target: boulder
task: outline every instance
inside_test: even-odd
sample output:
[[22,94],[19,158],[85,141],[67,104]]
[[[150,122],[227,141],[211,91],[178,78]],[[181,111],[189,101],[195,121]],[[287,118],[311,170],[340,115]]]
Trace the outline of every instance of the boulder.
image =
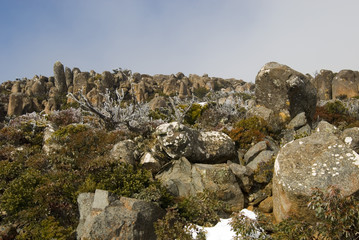
[[218,193],[219,198],[229,204],[232,210],[239,210],[243,208],[244,204],[244,197],[235,176],[227,164],[192,164],[185,158],[183,157],[178,160],[173,160],[159,172],[156,176],[161,182],[173,195],[183,197],[194,196],[198,193],[207,190]]
[[150,152],[146,152],[141,158],[140,160],[140,164],[146,169],[151,171],[153,173],[157,173],[160,169],[162,165],[161,165],[160,161],[153,156]]
[[254,172],[258,170],[260,165],[263,164],[270,162],[274,154],[274,152],[269,150],[265,150],[265,151],[260,152],[250,163],[246,165],[249,168]]
[[73,92],[74,94],[80,91],[81,90],[83,90],[84,94],[86,94],[90,91],[88,82],[90,78],[90,73],[88,72],[80,72],[78,73],[74,73],[73,86]]
[[259,142],[253,146],[245,153],[244,158],[245,163],[247,164],[255,158],[260,152],[265,150],[267,149],[267,145],[266,141],[261,141]]
[[268,63],[261,69],[256,77],[255,86],[255,95],[258,104],[270,109],[274,111],[275,114],[281,115],[289,113],[291,118],[294,118],[299,113],[304,112],[309,123],[312,122],[316,106],[316,90],[315,88],[307,76],[296,71],[285,65],[274,62]]
[[313,83],[317,90],[317,96],[318,100],[331,100],[332,98],[332,82],[335,75],[332,71],[328,70],[320,70],[319,74],[315,76]]
[[109,90],[114,88],[114,83],[115,83],[113,75],[108,71],[104,71],[102,74],[102,84],[105,89],[109,89]]
[[157,127],[155,133],[157,140],[161,147],[171,158],[176,159],[182,157],[186,157],[190,162],[199,163],[222,163],[236,158],[236,154],[234,142],[229,137],[229,136],[221,132],[212,131],[208,132],[201,132],[187,127],[177,122],[163,124]]
[[288,123],[287,128],[290,129],[294,129],[296,130],[303,126],[307,124],[307,120],[304,112],[300,113],[296,116]]
[[260,203],[258,207],[259,211],[260,211],[264,213],[271,213],[273,210],[273,197],[268,197]]
[[61,94],[66,93],[67,91],[66,79],[65,74],[64,67],[62,63],[58,61],[54,64],[54,67],[53,67],[55,82],[55,86]]
[[156,205],[152,203],[136,199],[124,197],[118,197],[103,190],[96,190],[96,193],[81,193],[78,197],[78,202],[80,214],[80,221],[77,230],[77,239],[85,240],[96,239],[110,240],[115,239],[142,240],[155,240],[156,236],[154,230],[153,223],[158,219],[165,215],[165,211]]
[[349,98],[354,97],[359,95],[358,91],[359,83],[359,72],[355,71],[347,70],[341,70],[334,78],[332,84],[332,98],[335,99],[341,97],[345,97]]
[[9,102],[8,106],[7,115],[12,116],[17,116],[22,114],[23,112],[23,108],[24,94],[20,93],[11,93],[9,97]]
[[275,161],[273,181],[273,209],[274,215],[277,221],[281,221],[291,216],[295,216],[301,219],[310,221],[315,220],[315,213],[308,209],[307,205],[314,188],[325,190],[330,186],[335,186],[339,188],[344,197],[356,193],[359,189],[359,155],[354,151],[346,146],[346,144],[333,134],[322,131],[318,131],[307,137],[299,139],[285,145],[279,152]]
[[341,138],[345,143],[348,147],[352,149],[358,153],[359,153],[359,128],[357,127],[352,127],[354,128],[349,128],[344,130],[341,136]]
[[110,155],[113,159],[117,161],[134,165],[135,163],[136,157],[135,159],[136,144],[131,140],[124,140],[114,145],[110,153]]
[[70,68],[66,67],[65,68],[65,74],[66,84],[68,88],[73,85],[73,74]]
[[227,164],[233,173],[237,178],[240,186],[242,190],[248,193],[249,193],[252,187],[253,183],[253,171],[251,168],[229,161],[228,160]]

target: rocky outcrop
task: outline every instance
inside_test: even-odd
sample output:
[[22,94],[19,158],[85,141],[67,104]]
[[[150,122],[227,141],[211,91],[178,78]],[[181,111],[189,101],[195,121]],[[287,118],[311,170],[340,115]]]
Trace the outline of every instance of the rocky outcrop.
[[185,126],[177,122],[171,122],[173,123],[168,123],[158,126],[155,132],[158,143],[161,147],[171,158],[176,159],[182,157],[186,157],[190,162],[197,163],[222,163],[228,160],[232,160],[236,157],[235,146],[233,142],[229,137],[229,136],[221,132],[212,131],[208,132],[200,132]]
[[96,190],[96,193],[81,193],[78,197],[77,201],[79,206],[80,216],[80,221],[77,230],[77,239],[86,240],[96,239],[109,240],[116,239],[139,240],[155,240],[156,238],[154,231],[153,223],[158,219],[165,215],[165,211],[156,205],[152,203],[131,198],[122,197],[118,197],[103,190]]
[[333,99],[338,98],[349,98],[354,97],[359,95],[359,72],[350,70],[341,70],[334,78],[332,84],[332,97]]
[[304,112],[309,122],[313,121],[313,116],[315,112],[316,102],[316,90],[307,76],[296,71],[285,65],[274,62],[269,62],[259,72],[256,78],[255,85],[255,94],[258,104],[270,109],[280,116],[284,121],[286,115],[290,114],[290,118],[294,118],[299,113]]
[[183,197],[194,196],[198,193],[207,190],[212,191],[218,194],[219,198],[229,204],[232,210],[239,210],[243,208],[244,204],[244,197],[239,185],[234,174],[232,172],[227,164],[192,164],[185,158],[183,157],[178,160],[173,160],[162,170],[156,176],[161,182],[173,195]]
[[57,61],[54,65],[53,69],[54,73],[55,82],[55,86],[60,94],[63,94],[67,92],[67,87],[65,73],[63,64],[61,62]]
[[339,188],[344,196],[348,196],[359,191],[359,155],[346,144],[333,134],[319,129],[310,136],[296,140],[285,145],[279,152],[275,162],[273,181],[273,201],[274,215],[277,221],[281,221],[291,216],[295,216],[302,219],[311,220],[315,219],[314,214],[307,207],[308,202],[314,188],[318,188],[324,190],[333,185]]
[[10,94],[8,107],[7,114],[7,115],[12,116],[16,115],[17,116],[22,114],[23,112],[24,94],[20,93],[14,93]]
[[317,90],[317,96],[318,100],[328,100],[332,99],[332,82],[335,75],[332,71],[328,70],[320,70],[320,71],[315,77],[313,81],[313,83]]

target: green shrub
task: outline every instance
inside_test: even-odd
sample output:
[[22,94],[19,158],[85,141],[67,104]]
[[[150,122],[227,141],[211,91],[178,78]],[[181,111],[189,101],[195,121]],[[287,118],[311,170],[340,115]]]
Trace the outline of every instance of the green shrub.
[[217,197],[216,193],[207,190],[199,193],[195,196],[191,196],[182,200],[178,204],[178,208],[180,215],[190,222],[196,224],[203,226],[208,225],[212,225],[216,224],[219,220],[218,212],[223,211],[225,207],[223,203]]
[[279,224],[273,225],[268,219],[260,218],[256,221],[245,219],[241,216],[235,217],[232,223],[232,227],[237,236],[242,234],[245,235],[254,231],[254,229],[262,228],[265,232],[263,232],[264,239],[283,240],[281,239],[296,240],[310,240],[314,239],[331,240],[348,240],[357,239],[359,231],[359,200],[352,196],[343,197],[338,188],[331,186],[325,192],[315,189],[308,204],[308,208],[314,211],[316,218],[314,221],[306,221],[292,217],[281,222]]
[[192,125],[196,123],[197,120],[201,115],[208,107],[207,105],[203,106],[202,106],[199,104],[194,103],[188,111],[185,116],[185,123]]
[[112,192],[120,196],[125,196],[130,197],[134,194],[139,192],[149,186],[151,182],[150,180],[152,176],[150,172],[144,169],[134,167],[128,164],[122,164],[110,163],[91,172],[86,179],[84,183],[79,190],[81,192],[93,192],[97,189],[104,189]]
[[39,222],[33,222],[29,224],[22,228],[20,234],[16,236],[16,239],[21,240],[35,239],[48,240],[56,239],[59,240],[65,240],[74,238],[73,235],[74,230],[70,227],[67,228],[60,225],[58,221],[54,218],[54,217],[50,216],[45,219]]
[[203,87],[199,87],[195,89],[194,88],[193,93],[197,98],[201,99],[210,91],[207,88]]
[[158,220],[154,223],[155,231],[158,240],[178,239],[185,240],[193,240],[192,236],[191,231],[195,231],[199,237],[196,239],[205,239],[204,235],[205,233],[200,229],[199,229],[193,224],[188,223],[186,219],[180,216],[177,209],[173,208],[169,208],[171,209],[167,209],[167,212],[164,218]]
[[268,219],[266,218],[262,215],[258,213],[256,213],[257,217],[255,220],[248,217],[245,214],[241,213],[236,213],[232,215],[232,219],[230,223],[232,231],[234,231],[235,235],[234,239],[237,240],[247,240],[262,239],[262,240],[266,239],[270,239],[269,235],[265,232],[263,228],[263,224],[269,224]]
[[6,212],[10,216],[15,217],[23,210],[34,205],[34,192],[36,188],[42,181],[42,176],[40,172],[35,170],[31,169],[27,170],[21,175],[17,178],[11,181],[8,186],[4,191],[0,199],[0,205],[2,210]]
[[329,113],[334,114],[344,114],[347,110],[342,102],[337,100],[333,102],[329,102],[324,105],[325,110]]
[[229,135],[234,142],[235,142],[237,147],[244,149],[249,149],[252,144],[252,143],[256,143],[263,140],[265,136],[270,134],[271,133],[271,129],[266,122],[262,119],[255,116],[255,117],[248,118],[241,120],[237,123],[235,125],[233,129],[229,131],[225,130],[224,132]]

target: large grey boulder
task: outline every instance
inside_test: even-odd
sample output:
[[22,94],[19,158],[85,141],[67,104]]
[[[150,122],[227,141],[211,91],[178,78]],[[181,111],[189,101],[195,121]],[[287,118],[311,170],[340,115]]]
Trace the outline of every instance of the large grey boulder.
[[155,240],[156,236],[154,230],[153,223],[158,219],[164,216],[165,211],[156,205],[152,203],[136,199],[124,197],[118,197],[109,193],[108,191],[100,190],[96,190],[96,193],[81,193],[78,197],[78,202],[80,214],[80,221],[77,230],[77,239],[86,240],[96,239],[109,240],[117,239],[136,240]]
[[273,62],[265,64],[256,77],[255,86],[255,95],[258,104],[270,109],[285,121],[286,115],[289,112],[290,118],[294,118],[299,113],[304,112],[309,122],[313,121],[313,116],[315,112],[316,104],[316,90],[309,78],[305,75],[296,71],[285,65]]
[[161,147],[170,157],[174,159],[182,157],[186,157],[190,162],[199,163],[221,163],[235,159],[236,155],[235,147],[234,143],[229,136],[221,132],[212,131],[208,132],[201,132],[187,127],[177,122],[171,122],[173,123],[168,123],[158,126],[155,132],[158,143]]
[[206,189],[217,193],[220,199],[228,203],[233,210],[239,210],[243,208],[244,204],[244,199],[243,194],[238,184],[235,176],[227,164],[192,164],[185,158],[183,157],[178,160],[174,160],[167,165],[163,170],[159,172],[156,176],[161,182],[173,195],[182,197],[195,196],[197,193],[202,192]]
[[359,191],[359,155],[350,148],[334,134],[323,131],[318,131],[307,137],[299,139],[285,145],[279,152],[275,161],[273,181],[273,199],[274,215],[277,221],[281,221],[293,215],[306,220],[311,220],[315,219],[314,212],[308,210],[307,205],[314,188],[318,188],[326,191],[328,187],[333,185],[339,188],[344,196],[349,196]]
[[57,61],[54,65],[53,69],[54,73],[55,82],[55,86],[58,90],[58,92],[62,94],[62,93],[66,93],[67,89],[65,73],[63,64],[61,62]]

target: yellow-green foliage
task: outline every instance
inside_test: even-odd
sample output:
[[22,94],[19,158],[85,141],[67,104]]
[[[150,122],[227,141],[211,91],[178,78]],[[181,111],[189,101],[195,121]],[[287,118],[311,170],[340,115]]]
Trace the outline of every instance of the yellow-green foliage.
[[66,240],[70,238],[73,233],[73,229],[70,227],[67,228],[60,225],[58,221],[57,222],[54,217],[50,216],[45,219],[39,222],[32,222],[28,225],[23,228],[21,232],[16,238],[16,239],[21,240],[36,239],[49,240],[55,239],[60,240]]
[[248,118],[241,120],[237,123],[235,125],[233,129],[229,131],[225,129],[225,133],[229,135],[239,148],[247,149],[252,145],[250,144],[255,143],[261,141],[265,136],[270,134],[271,130],[271,129],[266,122],[261,118],[259,118],[255,116],[255,117]]
[[197,120],[201,115],[208,107],[207,105],[203,106],[199,105],[201,104],[194,103],[191,107],[186,114],[185,119],[184,119],[186,124],[187,123],[191,125],[195,124],[195,123]]
[[97,169],[89,174],[86,179],[84,183],[79,190],[81,192],[93,192],[97,189],[105,189],[110,191],[120,196],[125,196],[130,197],[134,194],[139,192],[149,186],[151,182],[150,180],[151,176],[150,172],[144,169],[136,168],[131,165],[127,164],[120,164],[112,163]]

